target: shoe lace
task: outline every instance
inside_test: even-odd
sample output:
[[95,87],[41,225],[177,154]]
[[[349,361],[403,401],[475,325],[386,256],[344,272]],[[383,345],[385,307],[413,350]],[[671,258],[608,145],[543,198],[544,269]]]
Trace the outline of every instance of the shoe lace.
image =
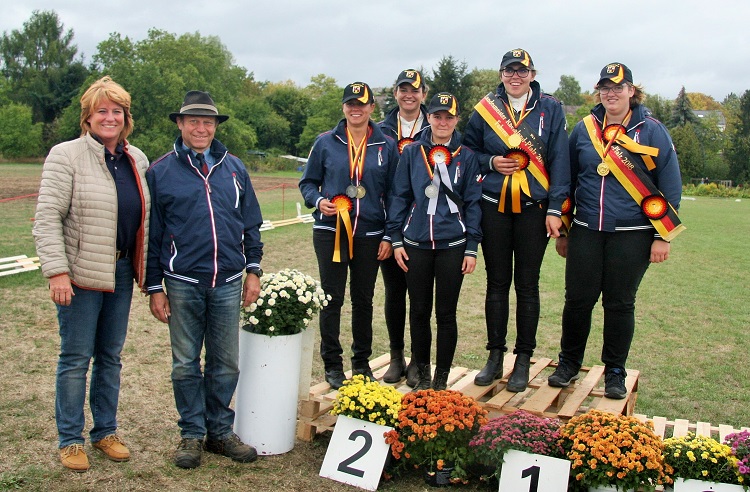
[[83,445],[79,443],[75,443],[68,446],[63,449],[62,454],[65,457],[74,456],[84,451],[83,446]]
[[103,438],[101,441],[104,442],[119,443],[124,445],[124,442],[121,437],[116,434],[112,434]]
[[624,375],[618,371],[611,371],[606,375],[605,379],[605,383],[608,384],[624,385],[625,379]]
[[178,449],[191,450],[197,449],[201,449],[202,445],[199,439],[183,438],[178,446]]

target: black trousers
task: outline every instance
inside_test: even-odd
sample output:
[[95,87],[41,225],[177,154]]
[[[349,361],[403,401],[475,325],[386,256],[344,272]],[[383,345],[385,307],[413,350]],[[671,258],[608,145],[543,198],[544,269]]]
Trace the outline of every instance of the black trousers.
[[409,270],[406,274],[410,303],[409,318],[413,359],[419,364],[429,363],[432,338],[430,322],[433,308],[433,295],[435,300],[435,313],[437,328],[436,353],[436,367],[442,370],[450,369],[456,348],[458,333],[456,315],[459,296],[463,280],[462,267],[465,247],[431,250],[406,246],[406,252],[409,257],[407,265]]
[[399,267],[393,256],[381,262],[380,266],[385,289],[384,312],[386,325],[389,337],[390,350],[403,350],[405,346],[404,341],[407,306],[406,300],[407,294],[407,285],[405,272]]
[[590,230],[584,227],[574,226],[569,236],[565,278],[566,288],[563,315],[560,359],[576,368],[582,365],[588,337],[591,329],[592,311],[601,293],[604,315],[602,361],[607,369],[619,368],[624,370],[634,333],[635,323],[635,303],[637,290],[648,267],[654,230],[645,230],[614,232],[602,232]]
[[369,358],[372,353],[372,326],[374,289],[380,262],[377,257],[381,237],[354,237],[354,256],[350,260],[348,253],[348,242],[344,236],[341,242],[341,262],[332,262],[335,240],[335,233],[329,231],[313,230],[313,241],[318,263],[322,289],[332,297],[327,306],[323,307],[319,316],[321,338],[320,353],[326,370],[343,369],[342,357],[343,351],[339,340],[341,311],[345,296],[348,273],[351,272],[350,285],[350,294],[352,309],[352,367],[362,368],[367,367]]
[[524,353],[532,355],[536,345],[536,338],[540,309],[539,282],[540,270],[549,239],[546,232],[546,204],[533,205],[522,209],[521,213],[499,213],[496,204],[484,200],[481,202],[483,239],[481,243],[487,277],[487,285],[485,301],[485,311],[488,341],[486,350],[499,349],[505,352],[509,317],[509,297],[511,282],[514,286],[516,295],[516,327],[517,333],[514,353]]

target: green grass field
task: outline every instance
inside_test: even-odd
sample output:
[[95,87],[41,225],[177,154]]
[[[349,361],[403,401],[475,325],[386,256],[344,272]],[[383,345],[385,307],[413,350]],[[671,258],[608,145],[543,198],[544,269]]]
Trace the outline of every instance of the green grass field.
[[[352,490],[317,476],[328,442],[324,436],[311,443],[300,442],[290,454],[262,459],[254,465],[240,465],[215,456],[205,457],[203,467],[190,473],[173,467],[170,456],[179,438],[169,375],[171,362],[167,329],[150,315],[145,297],[135,294],[128,337],[124,352],[119,426],[135,457],[128,463],[114,464],[92,454],[92,470],[77,476],[63,470],[57,460],[54,415],[54,376],[59,340],[55,310],[39,271],[0,278],[0,363],[4,369],[0,384],[0,490],[17,488],[52,491],[116,489],[131,490],[301,490],[321,489]],[[628,366],[641,372],[636,413],[750,427],[750,369],[747,336],[750,319],[748,300],[750,257],[745,246],[750,228],[750,200],[700,198],[682,201],[681,217],[688,229],[674,241],[668,262],[651,266],[639,291],[636,332]],[[465,281],[459,311],[459,342],[454,364],[480,369],[486,359],[484,315],[484,266],[480,255],[477,271]],[[542,309],[536,356],[556,359],[559,349],[560,321],[564,292],[564,262],[550,243],[541,274]],[[291,266],[318,277],[310,223],[279,228],[262,234],[265,245],[264,269],[268,272]],[[31,230],[35,202],[33,198],[0,202],[0,257],[23,254],[35,256]],[[17,196],[20,190],[38,185],[40,165],[0,165],[0,197]],[[374,355],[387,352],[388,342],[382,315],[383,289],[379,278],[375,297]],[[585,365],[598,364],[601,347],[601,308],[597,305]],[[420,478],[408,477],[381,485],[380,490],[423,490]],[[345,306],[342,323],[342,346],[350,346],[350,311]],[[313,380],[322,381],[321,362],[314,356]],[[302,200],[294,189],[285,189],[290,204]],[[264,211],[280,204],[263,201]]]

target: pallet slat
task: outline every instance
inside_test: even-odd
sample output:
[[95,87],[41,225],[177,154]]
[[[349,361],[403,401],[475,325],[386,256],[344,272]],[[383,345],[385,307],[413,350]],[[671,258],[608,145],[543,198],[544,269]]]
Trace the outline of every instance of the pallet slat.
[[[629,370],[626,385],[629,391],[625,400],[608,400],[603,397],[604,366],[585,367],[580,370],[584,379],[568,388],[554,388],[546,384],[546,379],[557,365],[549,358],[533,359],[529,374],[530,381],[527,390],[518,394],[507,390],[506,385],[515,361],[515,354],[506,354],[503,363],[503,375],[488,386],[476,386],[473,379],[479,371],[461,367],[452,367],[448,381],[448,387],[474,398],[487,410],[490,417],[523,409],[540,415],[560,417],[564,420],[587,411],[591,408],[602,407],[618,413],[632,411],[636,395],[639,371]],[[310,389],[308,400],[301,403],[299,413],[298,438],[310,441],[319,431],[331,429],[335,416],[327,415],[337,394],[325,381],[314,385]],[[374,375],[379,381],[387,370],[390,362],[390,354],[384,354],[369,362]],[[394,386],[402,393],[412,391],[403,380]],[[351,375],[351,371],[346,371],[347,378]]]

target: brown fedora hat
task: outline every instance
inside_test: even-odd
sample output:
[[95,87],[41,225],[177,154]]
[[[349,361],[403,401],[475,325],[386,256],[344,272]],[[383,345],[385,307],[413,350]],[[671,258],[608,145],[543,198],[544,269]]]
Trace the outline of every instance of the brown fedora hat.
[[182,106],[178,112],[170,113],[169,118],[176,123],[176,118],[180,116],[190,115],[201,116],[212,116],[217,117],[219,124],[225,121],[230,117],[227,115],[220,115],[209,93],[201,91],[188,91],[184,99]]

